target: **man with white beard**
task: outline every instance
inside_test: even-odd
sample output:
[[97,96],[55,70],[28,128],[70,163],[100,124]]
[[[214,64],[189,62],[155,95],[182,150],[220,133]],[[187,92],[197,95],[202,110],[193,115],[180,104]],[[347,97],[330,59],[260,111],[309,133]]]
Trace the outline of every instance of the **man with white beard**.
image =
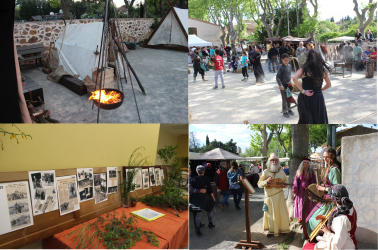
[[279,233],[285,234],[290,232],[289,226],[290,226],[289,216],[287,208],[284,193],[282,189],[288,187],[285,185],[280,185],[279,188],[274,187],[269,189],[265,187],[275,179],[282,179],[282,183],[288,183],[287,176],[281,168],[277,154],[272,153],[269,158],[267,162],[267,169],[263,171],[263,173],[258,182],[258,188],[264,188],[264,192],[265,196],[263,209],[264,213],[264,219],[263,221],[264,231],[268,231],[267,237],[275,236],[279,236]]

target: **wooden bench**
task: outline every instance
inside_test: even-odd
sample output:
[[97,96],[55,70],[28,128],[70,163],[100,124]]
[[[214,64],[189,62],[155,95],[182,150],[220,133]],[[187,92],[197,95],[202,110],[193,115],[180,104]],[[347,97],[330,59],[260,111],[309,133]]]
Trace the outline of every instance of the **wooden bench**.
[[[46,51],[43,44],[36,44],[34,45],[18,47],[17,48],[17,54],[22,56],[24,58],[19,58],[19,62],[31,60],[35,59],[37,64],[37,60],[39,59],[40,65],[41,63],[41,59],[47,56],[47,54],[40,54]],[[24,56],[29,56],[27,57]]]

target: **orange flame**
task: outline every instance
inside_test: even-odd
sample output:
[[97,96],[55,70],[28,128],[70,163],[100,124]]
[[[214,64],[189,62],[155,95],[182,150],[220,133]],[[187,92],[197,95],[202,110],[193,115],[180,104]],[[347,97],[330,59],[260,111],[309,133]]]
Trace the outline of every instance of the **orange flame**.
[[[111,104],[116,103],[121,101],[121,94],[115,91],[111,91],[107,92],[106,90],[101,90],[101,103],[107,104]],[[90,100],[94,100],[98,102],[100,98],[99,90],[97,90],[93,92],[89,99]]]

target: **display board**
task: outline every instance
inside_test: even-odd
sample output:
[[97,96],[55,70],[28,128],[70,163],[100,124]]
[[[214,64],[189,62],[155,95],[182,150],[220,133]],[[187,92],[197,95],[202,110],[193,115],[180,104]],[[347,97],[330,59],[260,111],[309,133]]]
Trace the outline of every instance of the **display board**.
[[29,177],[29,181],[31,196],[31,204],[33,211],[34,216],[42,214],[48,212],[53,211],[58,209],[58,204],[56,186],[56,181],[55,170],[49,170],[45,171],[28,171]]
[[117,167],[107,167],[107,194],[110,194],[118,192],[118,180]]
[[94,180],[95,198],[95,204],[98,204],[107,200],[108,199],[107,192],[106,174],[105,173],[101,173],[99,174],[95,174],[94,176]]
[[57,177],[57,186],[58,194],[59,208],[60,214],[61,216],[71,212],[76,211],[80,209],[79,199],[78,197],[76,175],[70,175],[72,176],[67,176]]
[[82,202],[86,201],[91,200],[94,198],[94,183],[93,168],[78,168],[77,171],[77,183],[79,195],[79,201]]
[[25,228],[33,225],[33,220],[28,183],[26,180],[21,182],[3,183],[0,184],[0,235]]

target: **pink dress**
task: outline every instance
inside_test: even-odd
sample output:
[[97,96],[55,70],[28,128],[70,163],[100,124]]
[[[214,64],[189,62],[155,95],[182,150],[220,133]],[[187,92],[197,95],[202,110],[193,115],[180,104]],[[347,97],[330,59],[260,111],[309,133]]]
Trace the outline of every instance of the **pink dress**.
[[[302,219],[302,207],[304,202],[305,196],[305,189],[311,184],[316,183],[316,179],[314,173],[312,172],[309,177],[310,178],[306,178],[304,172],[299,178],[296,174],[294,181],[293,188],[292,187],[293,192],[297,190],[298,192],[296,196],[294,198],[294,217],[300,219]],[[313,209],[314,205],[312,201],[309,201],[306,209],[307,213],[307,214]]]

